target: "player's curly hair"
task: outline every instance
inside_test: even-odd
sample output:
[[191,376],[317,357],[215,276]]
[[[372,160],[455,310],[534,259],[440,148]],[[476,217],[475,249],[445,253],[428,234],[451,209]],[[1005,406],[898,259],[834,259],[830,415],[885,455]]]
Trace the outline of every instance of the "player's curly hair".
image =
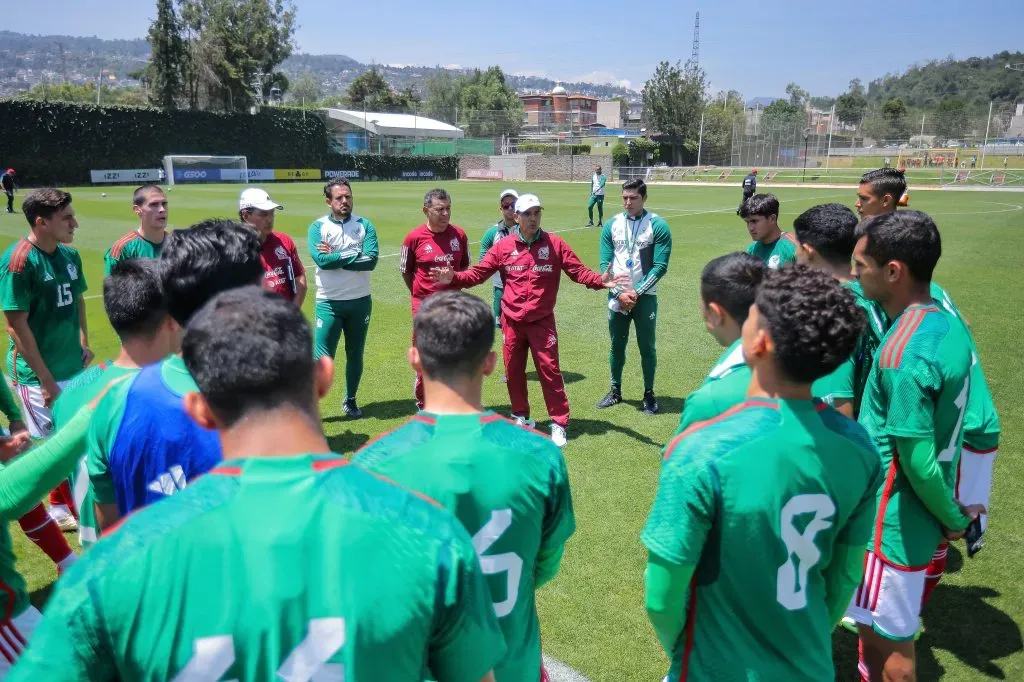
[[782,371],[793,381],[808,384],[834,371],[853,353],[866,323],[865,315],[856,302],[854,295],[829,275],[802,265],[793,265],[767,274],[757,293],[756,306],[776,347],[775,355]]

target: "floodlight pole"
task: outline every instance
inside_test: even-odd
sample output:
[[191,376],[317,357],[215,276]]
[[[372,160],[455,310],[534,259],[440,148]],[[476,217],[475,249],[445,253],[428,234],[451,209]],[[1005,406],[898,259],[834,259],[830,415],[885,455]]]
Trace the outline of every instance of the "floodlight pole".
[[701,117],[699,135],[698,152],[696,164],[698,168],[700,166],[702,146],[703,131],[705,116],[705,114],[702,110],[702,115]]
[[807,158],[807,154],[810,132],[810,128],[805,128],[804,133],[804,141],[805,139],[804,152],[803,165],[802,182],[805,182],[806,176]]
[[833,127],[835,116],[835,106],[834,103],[831,109],[828,141],[826,159],[826,172],[829,168],[831,147],[832,141]]
[[987,147],[990,129],[992,114],[993,103],[991,100],[988,115],[986,126],[986,131],[985,138],[979,170],[984,170],[984,165],[987,151]]

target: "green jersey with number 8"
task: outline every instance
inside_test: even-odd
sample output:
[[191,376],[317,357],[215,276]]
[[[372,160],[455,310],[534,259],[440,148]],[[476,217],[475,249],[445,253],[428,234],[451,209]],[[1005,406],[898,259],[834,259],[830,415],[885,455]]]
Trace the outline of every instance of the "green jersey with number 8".
[[891,325],[880,347],[864,393],[859,420],[874,440],[880,454],[886,479],[878,497],[878,519],[870,550],[895,568],[919,570],[929,563],[942,537],[942,527],[914,490],[902,467],[895,439],[933,439],[939,470],[952,499],[963,434],[964,419],[970,389],[971,343],[965,327],[935,304],[908,306]]
[[372,443],[355,455],[354,462],[432,497],[454,512],[472,536],[508,648],[507,657],[494,668],[497,682],[536,682],[540,679],[541,661],[540,635],[534,600],[535,577],[545,556],[559,558],[561,549],[575,528],[566,464],[559,449],[545,436],[520,427],[491,412],[465,415],[434,415],[422,412],[401,427]]
[[[8,248],[0,260],[0,306],[5,311],[19,311],[28,313],[28,325],[34,337],[42,359],[56,382],[68,380],[83,368],[78,299],[87,289],[80,256],[77,250],[60,243],[52,254],[48,254],[24,238]],[[7,357],[7,370],[15,384],[38,385],[40,380],[17,351],[12,336]]]
[[655,501],[641,537],[650,552],[671,563],[694,567],[685,630],[674,648],[669,679],[728,680],[824,680],[833,678],[831,631],[833,626],[826,601],[826,575],[836,545],[863,546],[870,535],[876,490],[882,479],[877,453],[864,429],[822,402],[750,399],[716,418],[693,425],[672,441],[665,454]]
[[30,645],[7,680],[167,680],[180,682],[345,680],[349,682],[418,682],[428,668],[443,682],[478,682],[504,654],[504,645],[471,540],[454,516],[439,506],[331,454],[227,461],[181,492],[136,513],[96,545],[63,576]]

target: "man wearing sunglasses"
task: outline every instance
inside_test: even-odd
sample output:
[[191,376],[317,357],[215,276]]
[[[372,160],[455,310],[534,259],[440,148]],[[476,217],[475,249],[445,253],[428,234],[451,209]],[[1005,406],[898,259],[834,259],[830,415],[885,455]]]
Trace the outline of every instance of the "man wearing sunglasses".
[[[494,225],[487,229],[482,238],[480,260],[482,260],[489,250],[497,242],[515,232],[517,226],[515,204],[520,195],[513,189],[506,189],[500,194],[499,202],[502,218]],[[493,277],[493,311],[496,328],[501,328],[501,303],[504,287],[500,274],[496,273]]]
[[276,211],[283,210],[282,206],[272,201],[266,191],[258,188],[248,188],[241,192],[239,203],[239,216],[241,221],[254,229],[261,244],[261,259],[264,270],[263,285],[265,289],[278,293],[301,308],[307,292],[307,281],[305,271],[293,240],[286,234],[273,231]]

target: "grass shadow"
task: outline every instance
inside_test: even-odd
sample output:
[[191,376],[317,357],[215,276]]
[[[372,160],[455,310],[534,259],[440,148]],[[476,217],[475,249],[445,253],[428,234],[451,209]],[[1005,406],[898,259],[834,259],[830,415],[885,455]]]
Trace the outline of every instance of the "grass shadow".
[[[570,418],[568,432],[571,444],[573,438],[582,435],[600,436],[610,433],[616,433],[624,435],[642,444],[657,447],[659,452],[664,444],[656,441],[627,427],[617,425],[605,420],[598,420]],[[544,427],[548,428],[548,423],[544,423]],[[538,429],[542,424],[538,423]]]
[[[410,396],[409,398],[375,402],[360,405],[363,415],[363,419],[370,418],[382,420],[413,416],[417,411],[415,399]],[[362,420],[354,420],[343,414],[335,415],[322,419],[326,423],[333,423],[344,422],[355,423]]]
[[327,437],[327,441],[331,448],[332,452],[342,455],[350,455],[367,443],[370,439],[369,434],[359,433],[354,433],[349,430],[346,432]]
[[[668,396],[658,396],[656,393],[656,398],[659,405],[659,409],[658,414],[681,414],[684,403],[684,398]],[[631,406],[640,411],[642,407],[642,400],[623,399],[623,404]]]
[[43,611],[45,605],[49,599],[52,592],[56,585],[56,580],[44,586],[30,592],[29,597],[30,603],[36,608],[41,611]]

